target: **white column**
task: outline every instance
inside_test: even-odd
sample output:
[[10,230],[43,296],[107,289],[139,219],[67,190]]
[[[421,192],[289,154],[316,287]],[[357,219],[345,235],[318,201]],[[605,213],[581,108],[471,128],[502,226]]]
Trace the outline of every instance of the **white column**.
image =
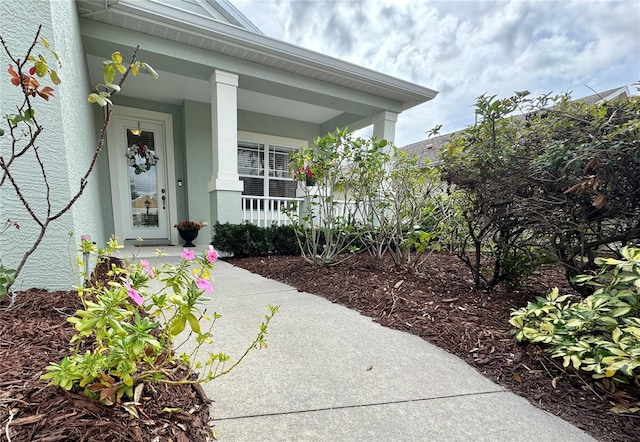
[[385,139],[392,143],[395,141],[395,131],[398,114],[388,111],[384,111],[372,117],[373,129],[373,135],[380,140]]
[[239,179],[237,171],[237,98],[238,74],[215,70],[209,81],[211,88],[211,115],[213,166],[213,174],[208,186],[209,192],[220,191],[231,191],[242,192],[243,184]]

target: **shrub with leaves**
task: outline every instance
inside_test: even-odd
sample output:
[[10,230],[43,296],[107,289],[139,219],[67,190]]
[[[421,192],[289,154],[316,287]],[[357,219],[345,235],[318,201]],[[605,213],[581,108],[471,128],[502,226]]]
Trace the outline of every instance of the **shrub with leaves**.
[[[270,321],[278,309],[271,305],[255,339],[234,363],[227,354],[209,352],[205,363],[196,362],[196,355],[212,342],[212,329],[219,316],[216,312],[208,315],[201,308],[205,293],[212,293],[210,273],[218,256],[217,251],[211,246],[198,257],[193,250],[184,249],[179,265],[164,264],[154,268],[148,261],[130,262],[120,267],[113,265],[109,273],[110,281],[105,284],[99,283],[77,288],[84,307],[67,320],[74,325],[77,332],[71,339],[72,351],[59,362],[51,362],[42,378],[67,390],[80,389],[88,396],[110,405],[120,402],[125,395],[135,400],[144,383],[191,384],[207,382],[225,374],[237,366],[251,350],[267,346],[265,339]],[[113,238],[104,250],[81,246],[81,252],[94,252],[102,259],[120,248]],[[190,338],[196,343],[186,352],[180,353],[180,347]],[[210,321],[205,328],[204,321]]]
[[290,166],[302,195],[303,202],[299,213],[293,208],[288,208],[287,213],[293,220],[297,232],[302,256],[309,263],[320,266],[332,266],[343,260],[346,252],[353,252],[357,247],[359,224],[366,223],[370,218],[368,199],[377,191],[379,181],[377,177],[388,161],[389,156],[386,152],[387,140],[367,139],[356,137],[345,128],[315,139],[313,145],[291,154]]
[[[478,97],[476,105],[476,124],[452,136],[442,154],[444,175],[448,182],[465,192],[467,201],[463,210],[468,232],[468,245],[475,250],[475,256],[468,255],[465,243],[458,253],[473,271],[476,285],[492,286],[518,275],[519,270],[535,266],[537,252],[530,256],[529,250],[540,246],[552,251],[565,268],[568,279],[598,268],[594,261],[604,247],[616,252],[622,245],[640,239],[640,98],[636,95],[606,101],[604,95],[594,104],[581,100],[572,100],[569,95],[531,97],[524,91],[503,99],[485,95]],[[483,271],[486,254],[493,260],[494,268],[488,272]],[[588,285],[573,287],[585,296],[592,294]]]
[[509,322],[515,327],[516,340],[545,344],[553,357],[562,358],[564,367],[571,366],[575,369],[590,372],[593,378],[610,378],[619,382],[640,381],[640,248],[623,247],[620,259],[608,258],[598,260],[602,267],[597,275],[581,275],[575,278],[576,282],[596,287],[594,294],[578,302],[572,302],[568,295],[560,296],[557,287],[544,298],[538,297],[535,303],[531,302],[525,307],[514,311]]

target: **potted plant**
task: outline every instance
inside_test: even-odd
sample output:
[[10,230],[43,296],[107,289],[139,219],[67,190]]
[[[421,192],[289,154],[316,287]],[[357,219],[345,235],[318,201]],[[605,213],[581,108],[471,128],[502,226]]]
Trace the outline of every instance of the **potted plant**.
[[201,224],[193,221],[185,220],[173,226],[178,230],[180,236],[185,242],[184,247],[195,247],[195,245],[191,242],[196,239],[198,235],[198,231],[202,228]]

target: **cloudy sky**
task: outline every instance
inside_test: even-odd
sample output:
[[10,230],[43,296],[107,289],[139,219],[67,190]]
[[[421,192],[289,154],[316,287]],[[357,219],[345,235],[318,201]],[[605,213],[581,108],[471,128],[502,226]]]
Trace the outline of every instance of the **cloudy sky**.
[[267,35],[439,91],[436,99],[401,114],[396,130],[396,144],[400,146],[425,139],[427,131],[439,123],[443,125],[441,133],[455,131],[472,123],[474,99],[484,93],[506,97],[519,90],[528,90],[534,95],[572,91],[574,97],[592,95],[591,89],[601,91],[625,85],[634,93],[633,83],[640,80],[640,2],[636,0],[603,1],[585,0],[437,1],[413,0],[230,0],[234,5]]

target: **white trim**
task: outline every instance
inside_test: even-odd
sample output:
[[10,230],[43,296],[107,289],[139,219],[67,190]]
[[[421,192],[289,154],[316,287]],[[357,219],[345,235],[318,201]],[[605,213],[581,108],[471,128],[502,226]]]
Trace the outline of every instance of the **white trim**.
[[247,142],[276,145],[284,147],[291,147],[300,149],[308,147],[308,141],[299,139],[290,138],[257,133],[242,131],[237,131],[237,138],[238,142],[244,141]]
[[239,76],[238,74],[216,69],[212,74],[209,80],[210,85],[213,86],[218,83],[223,84],[237,88],[238,86],[238,80]]
[[[177,223],[176,181],[174,163],[175,165],[175,157],[173,133],[173,120],[171,114],[152,111],[122,106],[114,106],[112,112],[112,118],[120,117],[151,120],[160,122],[164,126],[165,150],[165,170],[167,178],[166,188],[169,210],[168,226],[170,243],[178,244],[178,231],[172,227]],[[119,191],[120,173],[118,166],[118,149],[109,146],[109,140],[116,140],[115,127],[111,123],[107,128],[107,147],[109,162],[113,215],[115,235],[122,240],[124,239],[124,232],[122,224],[122,196]]]

